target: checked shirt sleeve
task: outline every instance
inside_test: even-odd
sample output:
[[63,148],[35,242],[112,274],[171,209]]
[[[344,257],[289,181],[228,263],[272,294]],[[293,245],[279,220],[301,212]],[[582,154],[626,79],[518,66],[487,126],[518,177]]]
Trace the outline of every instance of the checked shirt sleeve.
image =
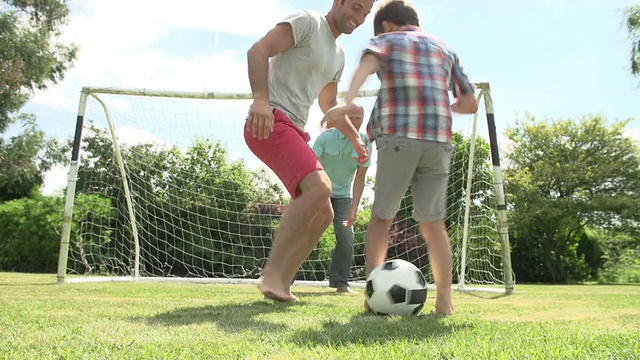
[[367,43],[363,52],[363,56],[367,54],[371,54],[377,56],[382,66],[386,64],[390,56],[390,51],[391,47],[389,42],[382,36],[378,36],[373,38]]
[[460,65],[459,60],[456,54],[453,54],[453,62],[451,72],[451,85],[453,93],[456,97],[462,95],[472,94],[475,90],[474,86],[469,80],[467,76]]

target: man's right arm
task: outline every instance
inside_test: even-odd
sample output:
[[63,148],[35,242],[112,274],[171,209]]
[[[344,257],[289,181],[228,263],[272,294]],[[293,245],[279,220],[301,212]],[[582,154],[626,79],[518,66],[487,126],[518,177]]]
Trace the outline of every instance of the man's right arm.
[[247,52],[248,70],[249,79],[254,100],[263,100],[268,102],[269,98],[268,81],[268,75],[269,59],[281,53],[294,45],[294,38],[291,24],[287,23],[280,23],[273,28],[263,37],[255,43]]
[[269,59],[283,52],[287,49],[298,45],[307,38],[312,28],[312,19],[307,11],[300,11],[293,14],[279,23],[263,37],[252,46],[247,52],[248,74],[253,96],[253,101],[247,117],[247,125],[251,130],[253,137],[260,139],[267,139],[273,130],[274,124],[273,112],[269,104],[269,87],[268,83]]
[[277,55],[294,46],[298,46],[307,40],[313,29],[314,20],[311,14],[304,10],[300,10],[288,16],[280,22],[264,36],[253,45],[247,52],[248,70],[248,74],[254,100],[269,100],[268,79],[269,59]]

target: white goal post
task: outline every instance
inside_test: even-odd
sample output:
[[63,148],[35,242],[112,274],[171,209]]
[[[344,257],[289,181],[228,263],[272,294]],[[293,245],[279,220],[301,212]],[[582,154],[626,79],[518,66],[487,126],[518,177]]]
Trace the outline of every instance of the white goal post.
[[[232,283],[253,283],[259,278],[283,209],[288,200],[277,180],[248,150],[243,138],[242,129],[252,94],[170,91],[139,89],[84,87],[81,92],[68,177],[57,274],[58,283],[101,281],[176,281]],[[492,98],[489,82],[476,82],[477,95],[481,101],[481,111],[466,119],[453,121],[462,125],[454,131],[455,152],[452,159],[446,222],[454,255],[454,290],[513,293],[515,280],[512,272],[505,200]],[[389,258],[401,258],[415,263],[432,282],[427,249],[411,216],[411,197],[408,191],[392,227]],[[298,272],[296,284],[326,286],[335,242],[331,226],[312,254]],[[364,287],[364,246],[372,196],[372,176],[367,184],[355,230],[355,242],[350,281],[353,287]],[[375,101],[376,91],[361,91],[358,96],[365,109]],[[477,120],[482,109],[486,116],[485,124]],[[370,176],[375,168],[374,155],[368,172]]]

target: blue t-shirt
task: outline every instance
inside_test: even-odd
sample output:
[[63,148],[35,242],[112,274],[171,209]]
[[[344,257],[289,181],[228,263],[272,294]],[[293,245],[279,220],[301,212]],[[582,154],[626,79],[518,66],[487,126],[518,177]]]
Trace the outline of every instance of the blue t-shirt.
[[[370,160],[361,166],[355,159],[358,156],[350,140],[341,132],[335,127],[321,133],[314,143],[313,149],[319,159],[332,182],[332,193],[331,197],[338,198],[352,198],[352,184],[356,171],[360,167],[369,167]],[[372,146],[365,133],[359,133],[362,139],[367,147],[370,155],[372,151]]]

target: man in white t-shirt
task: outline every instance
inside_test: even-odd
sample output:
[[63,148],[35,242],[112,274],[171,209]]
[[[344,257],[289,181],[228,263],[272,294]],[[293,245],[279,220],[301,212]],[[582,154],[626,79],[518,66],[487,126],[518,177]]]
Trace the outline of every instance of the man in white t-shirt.
[[[252,152],[274,171],[286,187],[292,199],[283,216],[273,242],[271,253],[265,265],[260,288],[265,296],[276,301],[294,301],[298,300],[290,291],[291,280],[318,242],[323,233],[331,223],[334,215],[330,200],[332,188],[331,182],[314,152],[309,145],[310,136],[305,130],[309,109],[316,97],[321,109],[325,113],[337,104],[337,84],[343,72],[345,61],[344,51],[335,40],[342,34],[349,34],[362,24],[372,8],[374,0],[334,0],[331,10],[325,15],[312,11],[302,10],[289,15],[252,46],[248,53],[248,73],[254,99],[249,112],[244,132],[245,141]],[[346,118],[335,126],[352,142],[360,163],[365,163],[369,157],[368,150],[352,123]],[[354,111],[362,112],[362,108],[354,106]]]

